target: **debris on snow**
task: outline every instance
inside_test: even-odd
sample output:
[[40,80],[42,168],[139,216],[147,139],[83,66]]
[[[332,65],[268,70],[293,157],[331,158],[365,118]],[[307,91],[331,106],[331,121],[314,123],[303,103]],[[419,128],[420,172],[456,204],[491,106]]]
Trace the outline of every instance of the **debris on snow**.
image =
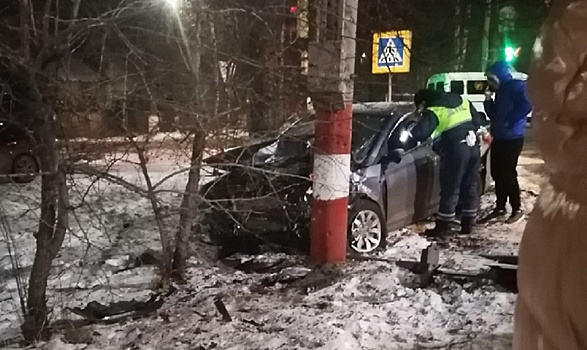
[[[127,318],[121,323],[91,325],[82,340],[92,343],[66,344],[74,338],[58,334],[45,348],[64,349],[233,349],[395,349],[435,348],[440,349],[510,349],[515,295],[494,284],[478,281],[438,278],[426,288],[420,288],[417,278],[395,265],[396,261],[416,258],[430,243],[416,234],[420,228],[411,227],[391,234],[389,248],[371,260],[351,259],[340,269],[313,269],[300,257],[277,254],[238,257],[220,264],[191,264],[188,271],[189,279],[156,310],[138,319]],[[149,201],[119,186],[74,175],[76,182],[72,192],[73,211],[70,233],[53,266],[47,294],[53,318],[80,321],[66,310],[95,301],[103,306],[127,300],[147,300],[154,285],[159,244]],[[486,268],[492,262],[482,255],[516,255],[524,223],[511,226],[495,222],[480,227],[473,236],[449,241],[447,248],[441,250],[439,259],[443,269],[462,274],[474,274]],[[21,274],[26,279],[34,256],[34,233],[38,223],[39,181],[24,185],[5,184],[0,202],[15,223],[11,228]],[[0,341],[18,336],[20,321],[18,293],[3,240],[0,249]],[[187,160],[164,152],[151,155],[148,167],[155,183],[185,165]],[[161,189],[163,207],[176,208],[181,198],[176,195],[185,186],[185,173],[169,180]],[[139,173],[131,160],[112,166],[111,171],[132,183],[142,184]],[[526,191],[522,196],[526,210],[530,212],[536,197]],[[215,300],[219,295],[231,321],[219,316]],[[490,211],[495,198],[491,193],[483,198],[481,211]]]
[[102,320],[109,323],[115,323],[128,318],[134,318],[148,315],[154,312],[162,306],[164,301],[164,296],[157,294],[153,294],[150,299],[145,302],[137,301],[136,300],[115,302],[108,305],[101,304],[100,302],[94,301],[88,303],[86,307],[82,308],[76,307],[67,307],[66,310],[91,321],[95,321]]

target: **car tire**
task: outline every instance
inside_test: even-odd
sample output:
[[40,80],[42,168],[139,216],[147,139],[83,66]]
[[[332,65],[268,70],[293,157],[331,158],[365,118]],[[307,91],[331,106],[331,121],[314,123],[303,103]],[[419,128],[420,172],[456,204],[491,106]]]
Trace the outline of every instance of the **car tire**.
[[348,249],[354,253],[364,254],[385,249],[387,236],[386,221],[381,208],[373,201],[366,199],[360,199],[352,205],[349,213],[348,228]]
[[14,182],[19,183],[29,183],[33,181],[36,177],[39,171],[39,166],[37,160],[32,156],[27,154],[23,154],[16,157],[13,162],[12,169],[13,174],[31,174],[27,175],[14,177]]

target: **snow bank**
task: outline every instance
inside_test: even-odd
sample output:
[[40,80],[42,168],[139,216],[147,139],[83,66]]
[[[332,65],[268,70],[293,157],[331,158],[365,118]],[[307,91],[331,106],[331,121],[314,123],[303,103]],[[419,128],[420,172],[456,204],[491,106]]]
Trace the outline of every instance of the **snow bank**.
[[[463,285],[445,279],[429,289],[416,289],[413,276],[392,264],[383,262],[349,262],[335,281],[309,290],[280,284],[264,288],[260,283],[271,275],[244,273],[191,261],[189,282],[168,300],[157,316],[118,325],[93,327],[94,342],[90,345],[64,345],[58,338],[45,348],[66,349],[174,349],[412,349],[424,346],[451,349],[467,348],[506,349],[511,341],[512,319],[515,296],[491,286]],[[48,295],[53,318],[74,318],[65,308],[82,307],[92,299],[103,303],[123,300],[147,298],[156,276],[154,267],[145,267],[119,272],[134,255],[148,248],[159,249],[159,244],[150,203],[139,195],[107,182],[76,176],[71,188],[73,205],[78,207],[72,216],[70,232],[54,265]],[[38,180],[28,185],[1,184],[0,206],[10,222],[11,240],[26,279],[34,255],[35,241],[33,237],[38,222],[40,193]],[[493,224],[480,228],[478,234],[444,250],[441,259],[446,266],[459,271],[477,271],[488,262],[478,257],[479,253],[516,254],[524,223],[512,226]],[[149,150],[149,171],[155,183],[174,173],[161,187],[160,198],[170,214],[178,205],[186,179],[187,155],[167,150]],[[7,240],[0,236],[0,341],[17,336],[21,320],[15,279],[11,272]],[[413,227],[391,235],[392,246],[380,256],[389,259],[416,259],[428,243],[413,232],[419,228]],[[133,154],[114,154],[94,165],[110,167],[110,171],[137,185],[145,186]],[[221,294],[234,320],[229,323],[223,322],[214,307],[212,299]],[[482,210],[488,211],[495,198],[490,195],[484,198]],[[526,192],[524,199],[527,210],[533,205],[534,197]],[[204,168],[202,183],[212,178]],[[175,227],[174,216],[169,216],[168,227]]]

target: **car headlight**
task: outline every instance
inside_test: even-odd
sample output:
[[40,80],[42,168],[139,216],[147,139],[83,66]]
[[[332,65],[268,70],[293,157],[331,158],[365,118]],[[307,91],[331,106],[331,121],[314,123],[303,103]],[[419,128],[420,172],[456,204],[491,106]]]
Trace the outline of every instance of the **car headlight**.
[[364,173],[360,171],[356,172],[351,172],[350,179],[351,183],[360,183],[364,181],[366,177]]

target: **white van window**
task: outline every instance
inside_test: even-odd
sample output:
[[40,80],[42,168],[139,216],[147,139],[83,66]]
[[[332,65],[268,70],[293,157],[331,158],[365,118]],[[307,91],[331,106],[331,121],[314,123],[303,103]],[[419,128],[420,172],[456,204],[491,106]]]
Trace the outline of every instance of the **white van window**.
[[444,91],[444,82],[437,82],[436,85],[436,90]]
[[428,83],[427,89],[432,90],[434,89],[434,85],[435,84],[431,83],[429,85]]
[[454,93],[461,95],[464,94],[464,82],[462,81],[451,81],[450,86],[450,90],[453,94]]
[[484,94],[487,89],[488,85],[488,84],[486,80],[473,80],[467,82],[467,93],[470,95],[475,95]]

